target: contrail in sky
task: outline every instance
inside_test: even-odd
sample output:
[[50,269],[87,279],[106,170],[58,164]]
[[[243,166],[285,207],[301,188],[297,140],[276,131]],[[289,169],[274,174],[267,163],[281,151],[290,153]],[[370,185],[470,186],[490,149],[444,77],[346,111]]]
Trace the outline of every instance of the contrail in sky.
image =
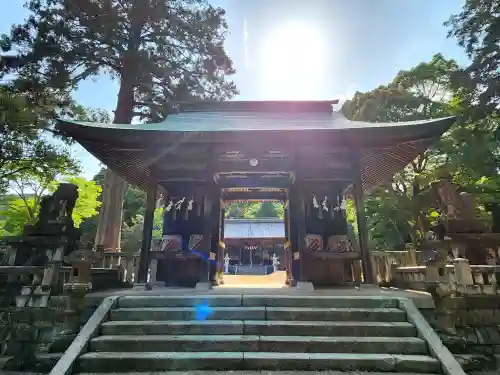
[[248,26],[246,17],[245,16],[243,23],[243,38],[244,52],[245,68],[248,68],[249,66],[249,62],[248,43]]

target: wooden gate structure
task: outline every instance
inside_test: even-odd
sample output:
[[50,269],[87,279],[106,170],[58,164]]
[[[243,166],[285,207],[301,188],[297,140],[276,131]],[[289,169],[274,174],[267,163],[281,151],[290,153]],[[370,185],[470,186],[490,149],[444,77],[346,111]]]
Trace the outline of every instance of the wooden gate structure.
[[[374,282],[367,240],[363,193],[386,181],[436,141],[455,121],[454,117],[399,123],[371,123],[351,121],[331,109],[338,101],[252,102],[212,102],[178,103],[178,113],[168,116],[163,122],[142,124],[104,124],[59,120],[56,128],[79,143],[104,164],[127,181],[148,191],[139,274],[139,281],[146,281],[150,258],[154,203],[159,193],[164,195],[165,209],[164,244],[158,264],[158,278],[170,284],[216,283],[223,265],[223,201],[239,199],[277,199],[286,202],[286,260],[289,283],[308,282],[315,284],[337,285],[360,278],[360,263],[365,284]],[[346,201],[352,198],[356,206],[358,238],[355,242],[347,238]]]

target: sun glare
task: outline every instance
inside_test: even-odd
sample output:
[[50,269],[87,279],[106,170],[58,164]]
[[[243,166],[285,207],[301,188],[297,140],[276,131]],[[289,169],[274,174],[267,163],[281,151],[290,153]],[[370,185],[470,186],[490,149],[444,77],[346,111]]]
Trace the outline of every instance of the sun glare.
[[265,43],[262,54],[266,92],[275,99],[307,99],[314,95],[314,87],[318,85],[325,73],[325,41],[322,34],[312,25],[300,23],[289,23],[271,32]]

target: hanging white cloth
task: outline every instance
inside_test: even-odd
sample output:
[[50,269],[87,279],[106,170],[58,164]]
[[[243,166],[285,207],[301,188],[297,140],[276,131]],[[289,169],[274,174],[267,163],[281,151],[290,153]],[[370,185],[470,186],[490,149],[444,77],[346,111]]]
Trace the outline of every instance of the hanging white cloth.
[[185,199],[185,197],[182,198],[182,199],[178,201],[175,205],[175,209],[178,210],[180,210],[183,203],[184,203]]
[[317,200],[315,195],[313,195],[313,204],[314,208],[319,208],[319,204]]
[[170,212],[173,207],[174,203],[172,200],[170,200],[165,208],[165,211]]
[[325,211],[329,211],[328,204],[328,200],[326,196],[325,197],[322,203],[322,209]]

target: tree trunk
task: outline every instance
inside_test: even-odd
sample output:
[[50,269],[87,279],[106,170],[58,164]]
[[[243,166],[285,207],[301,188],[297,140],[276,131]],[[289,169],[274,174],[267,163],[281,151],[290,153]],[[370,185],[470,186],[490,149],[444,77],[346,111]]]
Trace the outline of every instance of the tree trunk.
[[[111,170],[107,169],[105,174],[102,192],[102,205],[100,210],[98,226],[95,239],[95,248],[100,247],[114,251],[120,251],[121,230],[123,213],[123,201],[126,182]],[[123,74],[121,81],[115,113],[114,123],[123,124],[127,124],[131,123],[133,116],[134,103],[133,86],[133,79],[127,78],[127,74]]]
[[97,231],[95,241],[95,247],[100,246],[113,251],[120,251],[120,246],[121,230],[123,210],[123,199],[125,188],[125,181],[120,177],[109,169],[107,169],[105,175],[102,191],[102,205],[100,211]]

